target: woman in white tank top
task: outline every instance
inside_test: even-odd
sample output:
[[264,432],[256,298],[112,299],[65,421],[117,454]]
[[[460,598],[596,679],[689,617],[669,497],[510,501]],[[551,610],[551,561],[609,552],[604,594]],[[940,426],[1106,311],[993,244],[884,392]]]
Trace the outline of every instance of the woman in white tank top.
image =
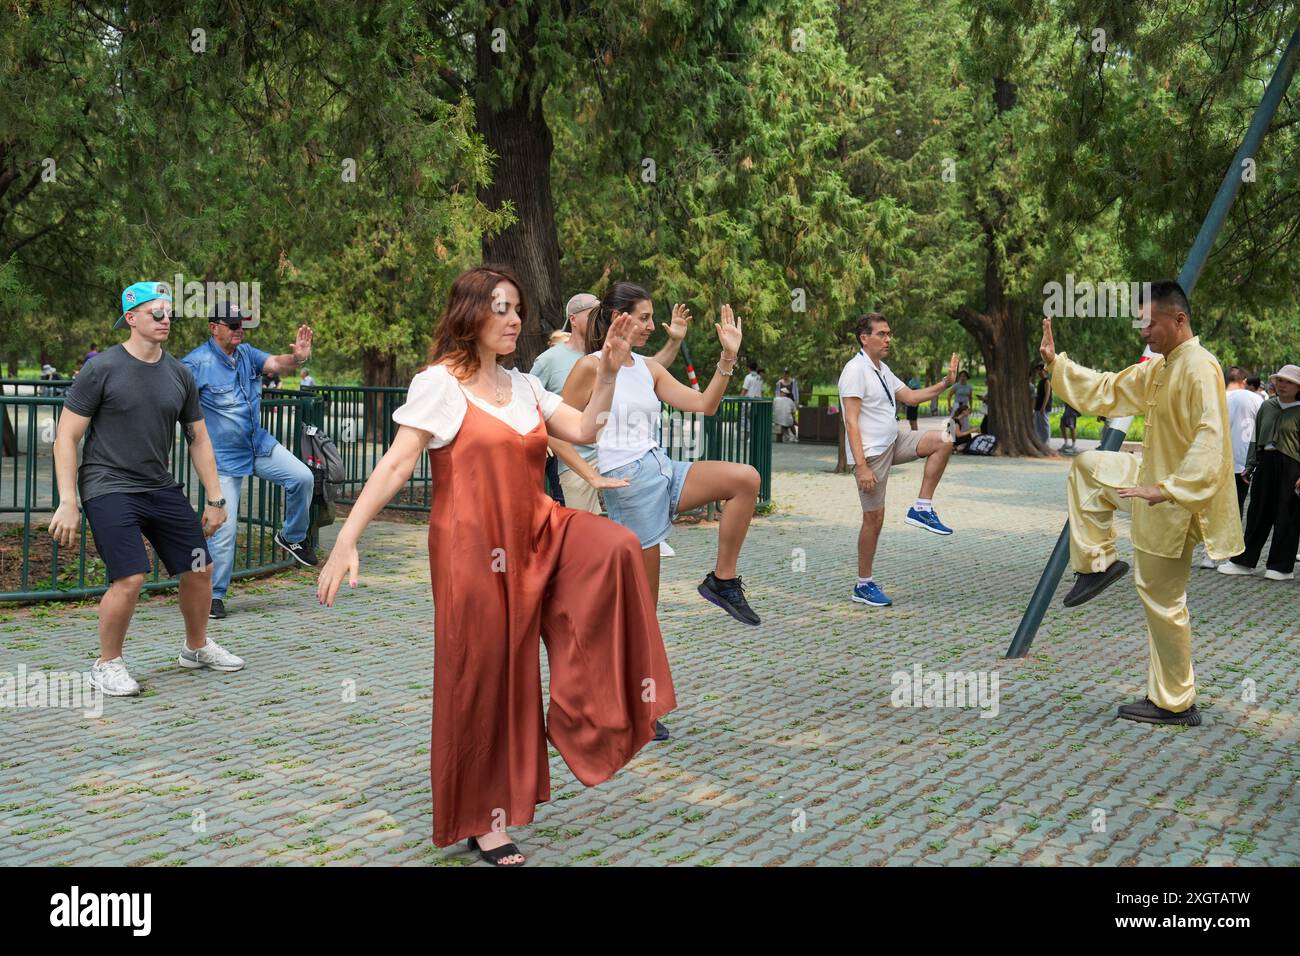
[[[720,521],[716,564],[698,588],[699,593],[743,623],[757,625],[760,620],[747,603],[736,565],[760,491],[760,475],[751,465],[718,461],[681,462],[670,460],[658,445],[662,402],[684,412],[716,413],[735,366],[742,337],[741,322],[725,304],[715,327],[723,350],[717,371],[703,393],[680,382],[657,361],[634,353],[618,372],[608,420],[598,439],[598,470],[604,478],[625,480],[628,486],[604,490],[609,517],[637,533],[652,593],[657,604],[660,574],[660,544],[669,534],[672,516],[714,501],[728,502]],[[654,329],[653,303],[647,291],[631,283],[618,281],[607,292],[588,320],[586,350],[599,353],[611,323],[622,314],[633,318],[632,348],[644,347]],[[597,359],[591,353],[576,364],[564,387],[563,400],[576,408],[585,408],[597,378]]]

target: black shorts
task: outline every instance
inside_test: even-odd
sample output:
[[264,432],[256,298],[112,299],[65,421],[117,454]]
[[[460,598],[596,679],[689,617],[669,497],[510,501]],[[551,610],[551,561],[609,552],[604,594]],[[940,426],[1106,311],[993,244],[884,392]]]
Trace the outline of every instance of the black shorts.
[[916,422],[918,419],[918,407],[916,406],[906,405],[906,419],[910,422]]
[[146,537],[171,576],[204,568],[211,563],[199,519],[181,488],[177,486],[169,489],[133,493],[108,493],[83,502],[83,509],[92,532],[96,548],[106,567],[108,581],[136,574],[147,574],[153,569],[144,544]]
[[1060,421],[1060,428],[1065,429],[1076,429],[1078,414],[1076,410],[1067,407],[1063,412]]

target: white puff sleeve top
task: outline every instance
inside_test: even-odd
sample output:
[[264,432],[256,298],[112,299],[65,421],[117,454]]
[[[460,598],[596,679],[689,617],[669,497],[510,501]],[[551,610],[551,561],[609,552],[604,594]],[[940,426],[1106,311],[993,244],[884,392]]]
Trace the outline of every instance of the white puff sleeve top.
[[538,423],[537,405],[547,420],[562,403],[560,396],[546,390],[536,376],[505,368],[511,378],[512,401],[502,408],[483,401],[463,388],[444,364],[438,364],[424,369],[414,377],[408,390],[406,402],[393,412],[393,420],[400,425],[407,425],[430,433],[432,437],[427,446],[431,450],[449,444],[458,432],[466,412],[468,401],[509,425],[521,434],[530,432]]

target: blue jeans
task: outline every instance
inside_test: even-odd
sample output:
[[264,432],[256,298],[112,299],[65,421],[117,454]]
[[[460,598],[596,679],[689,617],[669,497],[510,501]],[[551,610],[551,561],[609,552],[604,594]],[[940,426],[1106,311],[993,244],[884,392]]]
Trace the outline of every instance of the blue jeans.
[[1035,411],[1034,420],[1036,434],[1040,441],[1047,445],[1050,441],[1051,431],[1050,415],[1046,412]]
[[[282,445],[277,444],[269,455],[255,457],[253,463],[254,475],[285,488],[285,519],[282,531],[283,538],[290,543],[302,541],[308,533],[309,510],[314,488],[314,478],[310,469]],[[240,500],[244,477],[219,475],[223,495],[226,499],[227,520],[207,541],[213,564],[213,599],[225,599],[233,571]]]

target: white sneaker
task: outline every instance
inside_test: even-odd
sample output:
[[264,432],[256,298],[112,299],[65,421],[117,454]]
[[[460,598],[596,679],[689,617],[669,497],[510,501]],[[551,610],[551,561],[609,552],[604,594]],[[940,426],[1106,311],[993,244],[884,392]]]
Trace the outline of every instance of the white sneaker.
[[1208,556],[1203,557],[1199,565],[1200,569],[1215,569],[1218,567],[1218,563]]
[[1232,575],[1253,575],[1254,569],[1245,567],[1234,563],[1230,560],[1226,560],[1218,566],[1218,572],[1223,574]]
[[130,675],[123,658],[119,656],[109,661],[92,664],[89,680],[90,685],[108,696],[135,696],[140,693],[141,687]]
[[1269,569],[1264,572],[1264,578],[1270,580],[1279,581],[1292,580],[1294,576],[1294,572],[1289,572],[1285,573]]
[[658,547],[662,557],[671,557],[676,555],[676,553],[666,541],[661,541]]
[[234,672],[245,668],[245,661],[227,651],[209,637],[205,646],[197,650],[192,650],[185,646],[178,659],[179,666],[190,669],[208,668],[222,672]]

